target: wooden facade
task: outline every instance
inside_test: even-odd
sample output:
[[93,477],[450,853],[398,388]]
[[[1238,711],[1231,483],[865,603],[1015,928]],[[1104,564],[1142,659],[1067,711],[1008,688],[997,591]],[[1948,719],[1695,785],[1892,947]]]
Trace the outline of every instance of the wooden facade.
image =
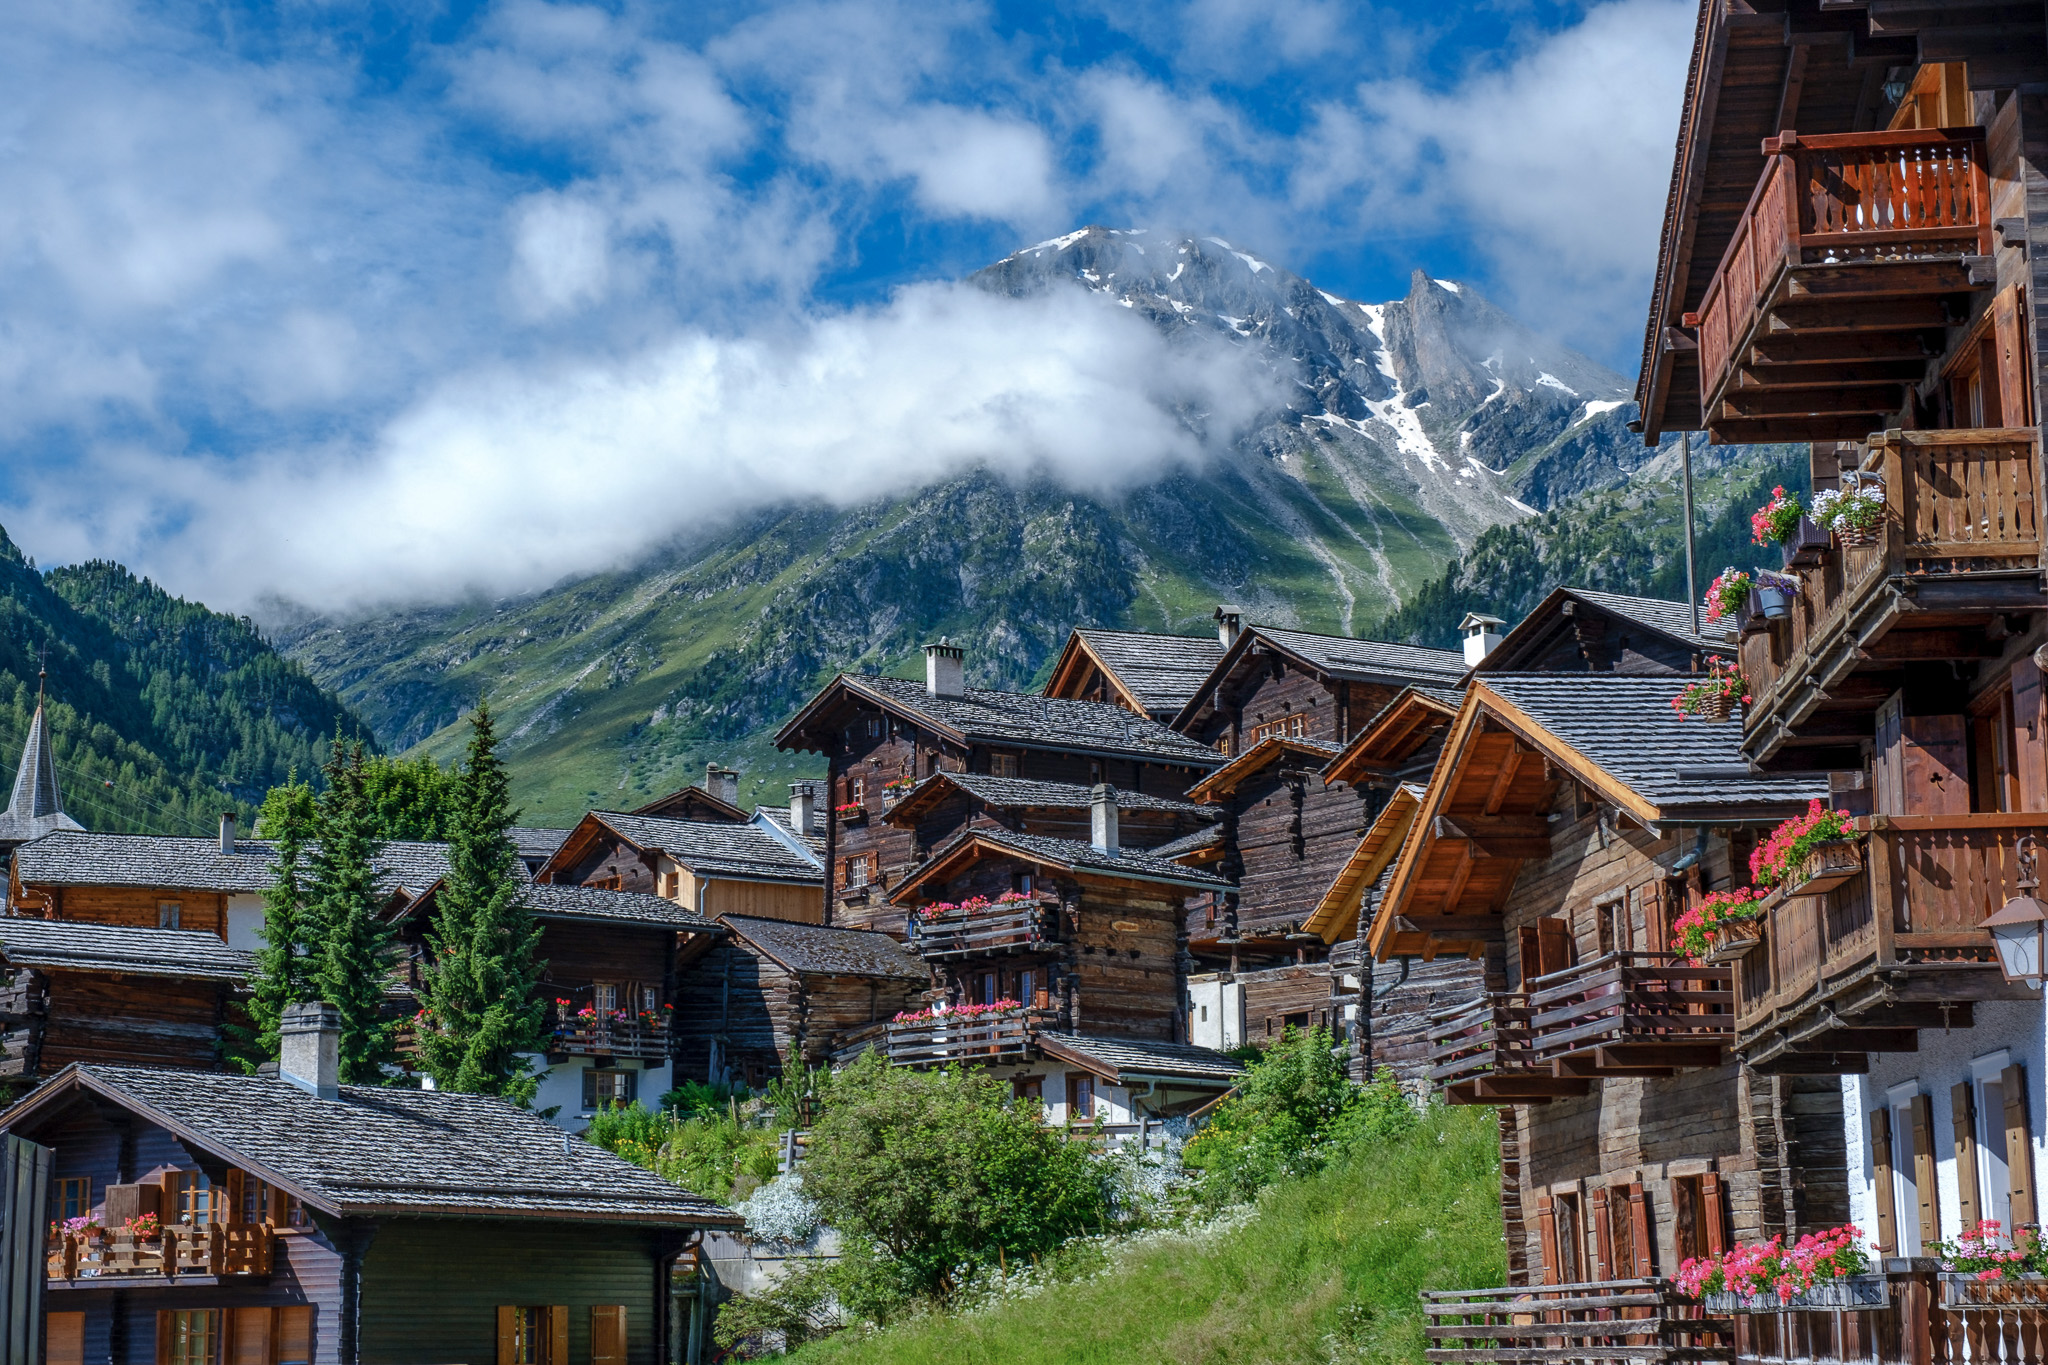
[[1705,623],[1695,629],[1691,604],[1559,586],[1540,603],[1497,644],[1476,667],[1478,672],[1614,672],[1639,675],[1673,675],[1704,671],[1711,660],[1731,658],[1735,651],[1718,630],[1708,634]]
[[816,862],[751,822],[723,819],[691,819],[592,812],[579,822],[552,857],[534,874],[538,882],[657,896],[705,918],[739,915],[818,922],[822,873]]
[[0,981],[0,1078],[33,1083],[74,1062],[114,1062],[216,1069],[226,1065],[224,1028],[238,1011],[236,983],[210,978],[182,979],[145,968],[125,973],[11,966]]

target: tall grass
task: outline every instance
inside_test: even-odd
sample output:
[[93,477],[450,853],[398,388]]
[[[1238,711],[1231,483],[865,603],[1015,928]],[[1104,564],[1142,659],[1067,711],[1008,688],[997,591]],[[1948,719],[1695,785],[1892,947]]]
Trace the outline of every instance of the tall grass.
[[1492,1109],[1439,1109],[1405,1138],[1361,1144],[1329,1170],[1268,1188],[1249,1220],[1211,1237],[1145,1238],[1092,1275],[1032,1296],[1006,1299],[980,1312],[917,1318],[869,1335],[849,1333],[804,1348],[790,1358],[801,1365],[1215,1365],[1421,1361],[1424,1341],[1416,1292],[1425,1287],[1474,1287],[1502,1283],[1505,1268],[1498,1200],[1498,1141]]

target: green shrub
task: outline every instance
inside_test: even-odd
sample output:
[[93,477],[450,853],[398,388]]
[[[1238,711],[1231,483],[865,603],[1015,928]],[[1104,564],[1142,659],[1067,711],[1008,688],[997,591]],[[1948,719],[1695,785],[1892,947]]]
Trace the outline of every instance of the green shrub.
[[637,1102],[623,1108],[609,1108],[595,1115],[584,1136],[589,1141],[705,1197],[728,1203],[744,1197],[779,1173],[780,1135],[743,1123],[730,1107],[685,1119],[665,1112],[649,1110]]
[[663,1094],[659,1100],[660,1108],[679,1117],[687,1118],[719,1112],[727,1112],[736,1105],[752,1099],[752,1093],[744,1083],[710,1083],[686,1079],[679,1085]]

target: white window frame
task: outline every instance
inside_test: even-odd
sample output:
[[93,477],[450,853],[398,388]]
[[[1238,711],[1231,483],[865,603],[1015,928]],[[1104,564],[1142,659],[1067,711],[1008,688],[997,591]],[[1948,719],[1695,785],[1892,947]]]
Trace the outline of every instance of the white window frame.
[[[1971,1060],[1971,1077],[1977,1132],[1976,1137],[1980,1218],[1997,1220],[2006,1236],[2012,1235],[2010,1175],[2006,1158],[2002,1074],[2011,1063],[2008,1048]],[[1996,1087],[2001,1100],[1994,1107],[1986,1098],[1986,1086]]]

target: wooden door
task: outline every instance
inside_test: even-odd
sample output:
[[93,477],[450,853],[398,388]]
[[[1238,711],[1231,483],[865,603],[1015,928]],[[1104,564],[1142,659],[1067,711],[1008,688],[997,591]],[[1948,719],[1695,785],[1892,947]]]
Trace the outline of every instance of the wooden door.
[[1905,717],[1902,723],[1903,780],[1905,809],[1899,813],[1911,815],[1969,814],[1967,719],[1961,715]]
[[2015,661],[2011,675],[2013,736],[2011,744],[2017,781],[2019,811],[2048,811],[2048,735],[2042,731],[2044,692],[2041,670],[2029,655]]
[[1539,969],[1536,975],[1546,975],[1564,970],[1572,965],[1572,949],[1569,922],[1561,917],[1543,917],[1536,922]]

